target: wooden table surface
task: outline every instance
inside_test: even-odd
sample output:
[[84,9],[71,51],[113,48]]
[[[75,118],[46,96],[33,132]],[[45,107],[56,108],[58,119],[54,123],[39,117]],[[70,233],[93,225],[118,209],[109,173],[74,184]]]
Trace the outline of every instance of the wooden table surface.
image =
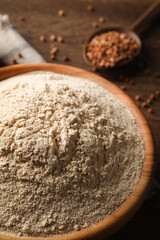
[[[91,71],[91,67],[86,64],[82,57],[82,47],[84,42],[91,33],[95,30],[92,26],[92,22],[98,22],[98,17],[105,17],[105,23],[99,24],[99,28],[110,26],[124,26],[129,27],[138,16],[150,6],[154,1],[150,0],[89,0],[30,0],[25,1],[19,0],[0,0],[0,14],[9,14],[17,29],[24,37],[28,41],[40,52],[47,62],[53,62],[66,64],[82,68]],[[96,73],[108,79],[117,85],[126,87],[126,92],[130,97],[134,99],[135,95],[140,94],[145,101],[151,94],[160,89],[160,77],[155,77],[155,73],[160,73],[160,16],[152,24],[142,37],[143,47],[141,58],[137,59],[134,63],[126,67],[112,71],[107,71],[102,73],[98,72]],[[114,240],[141,240],[160,239],[160,191],[146,201],[133,219],[121,230],[110,239]],[[140,107],[146,118],[151,128],[154,137],[156,150],[156,179],[160,181],[160,97],[155,99],[150,106],[153,110],[153,114],[149,114],[146,109]],[[50,42],[49,38],[51,34],[63,37],[64,43],[55,43],[59,50],[56,60],[50,61]],[[134,81],[134,85],[131,85],[119,79],[119,75],[123,75]],[[65,13],[64,17],[58,16],[58,9],[63,9]],[[86,7],[90,4],[94,7],[94,11],[88,12]],[[45,36],[47,41],[43,43],[38,40],[41,35]],[[135,69],[136,63],[141,61],[143,68],[140,67]],[[63,56],[68,56],[71,60],[64,63]],[[24,16],[26,21],[20,21],[18,16]],[[150,70],[150,74],[145,73],[146,68]]]

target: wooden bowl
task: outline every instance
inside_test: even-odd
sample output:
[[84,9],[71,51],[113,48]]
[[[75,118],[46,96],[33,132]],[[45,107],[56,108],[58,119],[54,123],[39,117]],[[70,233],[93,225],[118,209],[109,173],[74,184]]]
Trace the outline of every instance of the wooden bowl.
[[[102,239],[107,238],[116,232],[130,220],[134,215],[140,207],[144,201],[149,191],[152,181],[153,177],[154,165],[154,147],[152,135],[147,123],[144,117],[133,101],[122,91],[116,86],[107,80],[97,75],[78,68],[63,65],[55,64],[27,64],[15,65],[7,67],[0,68],[0,80],[20,74],[32,71],[40,70],[43,71],[49,71],[90,79],[110,91],[118,99],[125,104],[134,116],[139,128],[144,142],[145,154],[145,158],[141,177],[137,186],[135,190],[127,200],[115,211],[105,219],[95,225],[80,231],[71,234],[44,238],[39,238],[42,240],[90,240],[98,240]],[[0,234],[0,240],[19,240],[25,238],[16,237]],[[26,240],[37,240],[37,238],[30,238],[30,237]]]

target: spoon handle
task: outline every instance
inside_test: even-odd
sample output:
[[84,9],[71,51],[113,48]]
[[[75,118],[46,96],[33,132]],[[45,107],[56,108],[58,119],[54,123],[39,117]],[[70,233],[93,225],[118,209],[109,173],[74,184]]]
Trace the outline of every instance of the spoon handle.
[[155,2],[142,14],[130,27],[131,30],[136,32],[138,34],[142,33],[145,29],[151,22],[151,20],[159,14],[160,14],[160,0],[159,0]]

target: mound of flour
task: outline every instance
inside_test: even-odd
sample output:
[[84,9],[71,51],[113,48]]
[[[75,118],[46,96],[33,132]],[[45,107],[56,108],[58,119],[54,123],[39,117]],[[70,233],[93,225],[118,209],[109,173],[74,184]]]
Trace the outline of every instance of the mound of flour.
[[95,83],[88,80],[47,72],[32,72],[5,80],[0,83],[0,110],[1,114],[0,123],[0,232],[20,236],[49,236],[77,231],[90,226],[102,220],[118,208],[129,196],[135,188],[140,178],[144,157],[144,146],[137,126],[133,117],[127,108],[110,93]]

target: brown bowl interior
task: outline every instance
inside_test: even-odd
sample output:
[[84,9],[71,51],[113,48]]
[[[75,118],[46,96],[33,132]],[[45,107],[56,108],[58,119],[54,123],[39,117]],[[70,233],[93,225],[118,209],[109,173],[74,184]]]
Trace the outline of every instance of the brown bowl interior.
[[[96,31],[91,34],[84,44],[82,50],[82,54],[83,58],[87,64],[91,66],[92,65],[91,62],[87,56],[87,46],[90,41],[97,35],[111,31],[116,31],[122,33],[126,33],[132,39],[136,42],[138,46],[138,50],[134,57],[132,59],[128,59],[125,61],[120,62],[120,63],[113,67],[108,67],[112,69],[126,64],[130,62],[140,53],[142,45],[141,46],[141,41],[138,35],[134,32],[129,29],[121,27],[107,27],[105,28],[96,30]],[[100,70],[102,69],[106,69],[103,67],[104,68],[99,67],[95,67]]]
[[[144,141],[145,154],[145,158],[141,177],[137,186],[135,190],[127,200],[114,212],[105,219],[95,225],[80,231],[71,234],[46,238],[39,238],[42,240],[83,240],[87,239],[94,240],[107,238],[117,231],[129,221],[134,215],[140,207],[144,201],[147,195],[151,185],[153,177],[154,167],[154,147],[152,135],[147,123],[143,115],[132,100],[121,90],[116,86],[107,80],[95,74],[86,71],[79,68],[68,66],[56,64],[50,64],[29,64],[15,65],[8,67],[0,68],[0,80],[23,73],[39,70],[44,71],[49,71],[90,79],[110,91],[118,99],[125,104],[127,108],[131,111],[137,123],[141,133],[142,138]],[[0,240],[18,240],[22,239],[33,240],[37,240],[37,238],[23,238],[0,234]]]

